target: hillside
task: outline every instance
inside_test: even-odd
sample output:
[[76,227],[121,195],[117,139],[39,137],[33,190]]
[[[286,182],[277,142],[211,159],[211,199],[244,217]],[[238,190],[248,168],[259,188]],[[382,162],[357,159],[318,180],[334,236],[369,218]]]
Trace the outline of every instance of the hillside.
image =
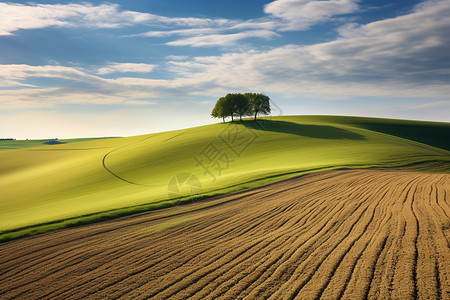
[[[180,201],[189,201],[184,196],[212,195],[255,185],[300,173],[324,169],[348,167],[357,168],[407,165],[420,162],[437,161],[450,162],[448,147],[450,124],[440,123],[349,117],[315,116],[288,116],[272,118],[258,123],[250,121],[239,124],[222,123],[175,131],[123,138],[105,139],[4,151],[0,151],[0,188],[2,192],[0,203],[0,230],[5,240],[16,235],[29,234],[32,230],[25,227],[46,223],[44,230],[61,227],[132,212],[173,205]],[[51,224],[64,219],[63,224]],[[20,228],[24,230],[17,232],[9,232]]]

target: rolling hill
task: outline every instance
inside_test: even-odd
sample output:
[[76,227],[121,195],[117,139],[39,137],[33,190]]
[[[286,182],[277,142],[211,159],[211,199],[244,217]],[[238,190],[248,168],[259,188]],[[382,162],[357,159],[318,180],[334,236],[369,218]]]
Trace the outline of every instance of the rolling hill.
[[36,139],[24,140],[0,139],[0,151],[3,150],[19,149],[26,148],[43,146],[48,145],[62,144],[80,142],[95,140],[100,139],[106,139],[102,137],[103,138],[87,138],[65,139]]
[[246,121],[239,123],[222,123],[174,131],[122,138],[102,139],[80,142],[0,151],[0,225],[1,239],[5,240],[42,231],[84,223],[145,210],[169,206],[195,198],[223,193],[257,185],[305,172],[337,168],[389,167],[415,164],[422,162],[450,162],[450,124],[442,123],[351,117],[325,116],[287,116],[268,118],[261,122]]

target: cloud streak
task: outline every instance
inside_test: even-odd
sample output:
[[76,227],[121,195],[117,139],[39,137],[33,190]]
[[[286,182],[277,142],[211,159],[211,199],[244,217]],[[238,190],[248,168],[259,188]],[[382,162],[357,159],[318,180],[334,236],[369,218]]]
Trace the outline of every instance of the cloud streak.
[[138,73],[148,73],[152,72],[156,65],[152,64],[136,63],[111,63],[106,66],[99,68],[97,71],[98,74],[102,75],[120,72],[123,73],[127,72]]
[[121,10],[119,5],[115,4],[108,4],[94,5],[89,3],[77,4],[30,4],[0,3],[0,35],[13,35],[14,31],[30,29],[37,29],[49,27],[77,27],[100,28],[116,28],[141,24],[145,25],[168,24],[178,26],[198,27],[213,26],[222,26],[230,22],[225,19],[191,18],[172,18],[146,13],[142,13],[133,11]]
[[264,11],[268,14],[285,21],[281,29],[285,31],[296,30],[304,30],[309,28],[315,24],[330,20],[332,17],[347,14],[353,13],[359,10],[358,0],[330,0],[322,1],[300,0],[277,0],[265,5]]
[[253,38],[260,38],[268,40],[280,36],[280,35],[272,31],[264,30],[256,30],[252,31],[246,31],[237,33],[225,34],[214,34],[197,36],[188,38],[180,39],[167,43],[167,45],[176,46],[208,47],[215,46],[229,46],[236,45],[237,42],[244,39]]
[[[209,80],[200,81],[195,78],[177,78],[168,80],[128,77],[122,77],[111,79],[92,74],[87,70],[77,68],[51,65],[41,66],[22,65],[0,65],[0,83],[4,82],[8,84],[0,89],[0,109],[17,109],[46,108],[69,104],[100,104],[104,105],[119,104],[123,105],[154,104],[158,101],[148,101],[148,99],[157,99],[161,97],[183,97],[187,95],[197,95],[209,93],[212,87]],[[37,78],[54,78],[66,80],[68,84],[65,86],[60,83],[56,86],[35,86],[29,85],[29,89],[24,87],[28,81]]]

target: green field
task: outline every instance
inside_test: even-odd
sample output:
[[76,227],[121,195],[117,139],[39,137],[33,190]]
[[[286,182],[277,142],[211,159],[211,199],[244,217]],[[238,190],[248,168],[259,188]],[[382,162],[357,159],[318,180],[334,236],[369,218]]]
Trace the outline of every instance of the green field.
[[47,145],[62,144],[80,142],[95,140],[100,139],[106,139],[104,138],[77,138],[73,139],[59,139],[61,140],[48,139],[14,140],[0,140],[0,150],[5,150],[18,149],[34,147],[42,146]]
[[[269,118],[261,122],[245,121],[241,124],[221,123],[187,129],[124,138],[98,139],[88,141],[0,151],[0,233],[0,241],[31,233],[94,221],[130,213],[172,205],[180,201],[190,201],[189,197],[199,197],[227,192],[272,181],[299,173],[332,168],[350,167],[355,168],[400,166],[423,162],[450,162],[450,123],[443,123],[335,116],[287,116]],[[181,184],[187,179],[189,184]]]

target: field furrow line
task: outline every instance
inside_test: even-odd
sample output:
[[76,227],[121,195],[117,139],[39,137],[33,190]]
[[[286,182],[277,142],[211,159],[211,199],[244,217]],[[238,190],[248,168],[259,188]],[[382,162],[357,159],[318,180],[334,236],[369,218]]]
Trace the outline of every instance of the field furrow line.
[[[369,277],[370,283],[364,292],[363,299],[371,299],[388,298],[392,287],[393,268],[386,268],[387,265],[395,265],[397,260],[396,256],[397,252],[397,248],[401,239],[405,232],[405,221],[397,218],[402,217],[400,213],[401,209],[401,193],[404,192],[404,187],[407,182],[404,176],[393,176],[390,180],[389,188],[390,192],[386,199],[386,209],[392,217],[386,225],[386,229],[378,246],[375,247],[374,263],[371,268]],[[352,284],[355,289],[360,289],[358,282],[360,280],[355,280]],[[360,265],[363,272],[364,272],[364,265]],[[349,290],[347,293],[354,292]]]
[[[283,284],[281,289],[277,293],[273,294],[271,298],[276,298],[280,296],[280,291],[283,291],[283,298],[288,299],[293,299],[315,274],[322,264],[324,260],[350,233],[368,209],[368,205],[362,206],[363,202],[361,202],[355,210],[350,210],[349,214],[339,227],[337,232],[333,235],[334,239],[329,246],[327,243],[321,245],[316,249],[299,265],[290,279]],[[344,225],[349,219],[350,221],[349,227],[347,230]],[[358,213],[360,207],[362,211]],[[324,248],[328,250],[320,251]]]
[[399,251],[398,260],[394,270],[393,283],[394,289],[392,293],[392,297],[397,298],[405,297],[403,298],[413,299],[417,298],[417,280],[416,276],[417,256],[418,221],[413,211],[414,193],[417,189],[417,183],[419,176],[411,180],[411,183],[407,189],[406,194],[402,202],[402,214],[406,223],[405,226],[405,231],[401,241],[401,245]]
[[310,230],[311,232],[307,231],[305,236],[301,236],[292,244],[286,245],[286,251],[278,261],[273,261],[269,267],[268,271],[264,275],[264,280],[259,280],[250,286],[251,291],[248,295],[249,298],[265,297],[273,292],[270,287],[272,287],[277,283],[286,281],[291,277],[298,265],[298,261],[307,256],[314,250],[314,245],[319,244],[324,242],[338,230],[338,221],[340,216],[345,210],[345,205],[342,205],[330,206],[332,208],[327,214],[323,214],[316,222],[310,222],[315,226]]
[[[400,254],[398,250],[402,249],[401,244],[406,232],[406,220],[403,213],[403,199],[407,196],[408,192],[415,181],[410,179],[412,177],[403,175],[399,176],[398,193],[393,195],[392,200],[392,213],[397,217],[393,220],[392,229],[393,229],[388,239],[387,244],[388,245],[386,255],[384,261],[384,265],[392,266],[388,268],[383,267],[380,271],[380,286],[377,292],[380,298],[391,298],[391,294],[394,289],[394,277],[396,269],[397,268]],[[370,291],[368,295],[372,295]]]
[[[360,280],[362,279],[372,277],[372,271],[370,275],[368,273],[367,263],[371,262],[372,270],[374,270],[375,266],[380,250],[374,249],[378,253],[373,256],[371,246],[379,241],[380,237],[384,242],[380,242],[382,247],[386,239],[385,235],[387,224],[393,215],[387,209],[389,203],[383,203],[387,195],[390,191],[386,184],[383,188],[385,191],[378,202],[375,202],[375,213],[374,218],[381,221],[372,224],[373,230],[366,230],[364,238],[356,241],[363,245],[358,245],[350,249],[346,254],[344,259],[348,261],[347,265],[343,264],[342,271],[337,275],[330,279],[335,281],[329,284],[330,288],[325,290],[318,298],[329,299],[341,299],[346,292],[354,297],[357,295],[361,298],[366,292],[371,280]],[[361,267],[361,261],[364,261],[364,268]],[[347,291],[348,286],[349,290]]]
[[[289,261],[293,261],[291,258],[300,247],[306,243],[311,243],[317,233],[329,226],[326,230],[333,230],[336,224],[336,223],[329,222],[320,223],[320,221],[314,222],[308,222],[308,220],[313,220],[312,215],[306,219],[304,217],[302,223],[295,221],[291,230],[285,231],[283,235],[280,234],[280,242],[283,247],[282,251],[278,252],[274,255],[270,255],[270,259],[265,259],[254,271],[250,272],[246,269],[246,289],[251,290],[255,289],[262,290],[258,286],[270,277],[277,277],[272,275],[275,272],[281,273],[277,280],[282,280],[281,276],[286,275],[293,266]],[[318,210],[314,209],[313,212],[319,220],[323,219],[333,211],[333,207],[329,206],[327,210]],[[318,229],[314,229],[316,224],[320,226]],[[229,291],[229,293],[236,293],[236,291]],[[232,290],[236,290],[237,287],[233,287]],[[340,210],[334,212],[338,214]],[[309,235],[304,235],[309,233]],[[283,266],[286,262],[287,264]]]
[[[263,249],[265,252],[270,251],[267,255],[269,259],[261,259],[258,263],[248,264],[248,267],[238,272],[234,272],[234,270],[230,270],[227,272],[228,276],[222,275],[220,282],[224,282],[219,286],[214,288],[214,292],[212,295],[208,295],[208,298],[216,298],[224,293],[221,291],[226,291],[226,297],[233,297],[229,295],[234,292],[228,290],[233,286],[237,287],[237,284],[233,284],[233,282],[237,282],[241,283],[243,281],[252,282],[247,279],[248,276],[253,276],[261,272],[255,272],[260,266],[265,270],[273,264],[279,261],[286,249],[278,249],[286,245],[296,246],[291,244],[296,240],[301,233],[299,230],[304,231],[309,229],[303,228],[296,228],[291,225],[282,232],[279,227],[264,238],[272,238],[272,236],[278,237],[275,242],[270,245],[271,249]],[[199,299],[203,299],[207,294],[204,292],[195,296]],[[233,273],[238,274],[236,278]],[[254,261],[254,257],[252,257],[252,261]]]
[[419,191],[416,195],[415,208],[419,222],[418,251],[417,276],[418,297],[422,299],[429,297],[436,299],[439,295],[436,277],[436,264],[431,262],[436,260],[436,251],[434,243],[430,243],[434,238],[434,224],[431,223],[431,218],[433,217],[434,211],[431,205],[431,200],[433,197],[434,191],[432,182],[421,182]]
[[[309,298],[320,299],[333,278],[336,272],[343,262],[346,257],[350,257],[348,253],[352,253],[353,246],[369,231],[369,227],[377,227],[378,223],[373,223],[377,207],[379,203],[373,201],[364,214],[370,215],[369,219],[364,224],[360,224],[353,229],[354,233],[350,235],[345,239],[342,240],[338,247],[334,249],[325,259],[317,271],[307,284],[299,290],[299,292],[295,297],[300,299]],[[367,242],[360,253],[353,253],[353,259],[354,257],[358,258],[361,254],[363,250],[367,247]],[[350,269],[349,276],[351,276],[357,261],[356,259]],[[382,186],[372,198],[377,198],[377,194],[385,188]],[[386,190],[380,199],[383,199],[387,192]],[[340,283],[341,286],[346,284]]]
[[[268,281],[263,280],[264,285],[273,285],[272,280],[280,282],[283,282],[289,278],[294,271],[296,267],[290,263],[287,263],[287,270],[292,270],[287,272],[285,268],[276,267],[277,269]],[[296,256],[292,260],[290,256],[300,252],[302,256],[307,256],[309,253],[302,251],[302,246],[305,246],[301,244],[297,246],[292,244],[291,248],[295,249],[295,252],[292,252],[291,249],[287,249],[288,253],[293,253],[284,260],[291,260],[298,261],[303,258]],[[251,287],[255,290],[250,295],[253,297],[265,297],[259,294],[265,289],[263,286],[258,286],[254,287],[254,283]],[[333,197],[337,200],[341,200],[347,197],[342,197],[336,198],[336,195]],[[271,292],[267,291],[266,292],[267,297],[270,296]],[[356,180],[360,180],[362,179],[355,176]],[[314,240],[308,240],[308,242],[312,242]],[[365,189],[361,187],[357,187],[360,189]],[[336,221],[333,225],[337,225]],[[317,244],[321,244],[320,243],[316,241]],[[332,207],[332,205],[329,206]]]

